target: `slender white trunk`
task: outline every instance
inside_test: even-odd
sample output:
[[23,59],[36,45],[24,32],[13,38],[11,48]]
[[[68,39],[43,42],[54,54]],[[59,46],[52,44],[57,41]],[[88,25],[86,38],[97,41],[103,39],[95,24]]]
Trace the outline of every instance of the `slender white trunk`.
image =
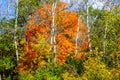
[[19,60],[18,52],[17,39],[17,35],[16,37],[17,30],[17,26],[18,20],[17,22],[18,16],[18,0],[16,0],[16,10],[15,19],[14,32],[14,42],[16,54],[17,63]]
[[57,56],[56,52],[57,54],[56,49],[56,37],[54,33],[54,61],[56,64],[56,54]]
[[104,39],[103,46],[104,58],[106,54],[106,42],[107,30],[107,24],[106,24],[104,32]]
[[2,80],[2,77],[0,73],[0,80]]
[[80,17],[78,17],[78,26],[76,30],[76,40],[75,38],[76,43],[76,47],[75,58],[78,52],[78,36],[80,24],[79,21],[80,23]]
[[51,31],[50,44],[51,45],[50,49],[52,50],[53,47],[54,59],[55,64],[56,62],[56,43],[55,30],[55,25],[54,21],[56,21],[54,19],[55,15],[56,3],[57,2],[53,3],[52,8],[52,18]]
[[88,47],[90,51],[92,51],[91,44],[91,43],[90,40],[91,42],[90,35],[90,28],[91,30],[89,23],[89,8],[88,1],[86,5],[87,11],[87,21],[88,33]]

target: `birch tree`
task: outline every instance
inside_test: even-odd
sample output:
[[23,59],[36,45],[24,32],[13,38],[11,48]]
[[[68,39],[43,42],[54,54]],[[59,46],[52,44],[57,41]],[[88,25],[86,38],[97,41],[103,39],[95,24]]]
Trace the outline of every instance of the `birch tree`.
[[17,43],[17,33],[16,35],[17,31],[18,24],[17,26],[18,22],[18,2],[19,4],[18,0],[16,0],[15,4],[16,2],[16,7],[15,12],[16,10],[15,14],[15,18],[14,31],[14,43],[15,47],[16,57],[17,62],[19,62],[19,56]]
[[89,24],[89,4],[88,0],[86,0],[86,8],[87,18],[86,22],[88,29],[88,47],[90,51],[92,51],[91,44],[90,32],[91,28]]
[[78,52],[78,36],[80,24],[79,21],[80,23],[80,17],[78,17],[78,26],[76,30],[76,37],[75,41],[76,41],[75,45],[76,45],[75,58]]
[[52,19],[51,28],[50,39],[51,51],[52,49],[52,45],[54,45],[53,47],[54,59],[55,64],[56,62],[56,52],[57,54],[56,49],[56,41],[55,28],[55,20],[54,22],[55,15],[56,3],[55,1],[52,5]]
[[[74,0],[68,0],[70,1],[70,5],[73,7],[75,6],[77,10],[73,10],[73,11],[77,11],[78,15],[78,21],[75,35],[75,44],[76,48],[75,51],[75,55],[73,56],[77,57],[77,55],[79,55],[78,53],[80,53],[81,56],[81,52],[85,51],[84,50],[83,48],[79,49],[81,48],[78,48],[83,46],[82,45],[84,42],[87,43],[86,38],[87,38],[85,30],[84,33],[82,30],[86,28],[84,26],[83,28],[82,20],[83,22],[82,18],[83,18],[85,14],[83,6],[85,3],[83,0],[76,0],[72,1]],[[76,3],[77,3],[77,4],[76,5]],[[72,5],[73,5],[74,6],[72,6]],[[83,10],[83,11],[82,12],[82,10]],[[86,49],[86,48],[85,47],[85,49]]]
[[[106,16],[106,21],[104,31],[104,36],[103,47],[104,57],[105,57],[107,53],[106,52],[107,43],[106,42],[107,34],[108,26],[109,24],[107,23],[111,20],[108,21],[108,18]],[[105,10],[106,9],[111,11],[111,7],[110,7],[112,4],[111,5],[112,1],[113,0],[106,0],[105,4],[104,2],[103,10]]]
[[78,34],[80,25],[79,21],[80,23],[80,17],[78,13],[78,26],[76,30],[76,34],[75,43],[76,47],[75,56],[75,58],[78,52]]

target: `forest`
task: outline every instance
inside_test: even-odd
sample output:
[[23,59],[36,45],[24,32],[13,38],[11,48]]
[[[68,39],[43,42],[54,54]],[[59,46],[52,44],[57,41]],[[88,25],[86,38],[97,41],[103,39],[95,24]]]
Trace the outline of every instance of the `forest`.
[[[68,0],[69,4],[66,0],[0,0],[0,80],[120,80],[120,2],[114,2],[117,0]],[[95,6],[99,6],[101,2],[103,6],[95,8]],[[6,4],[6,8],[3,8],[2,4],[3,5]],[[2,12],[1,8],[6,12]],[[9,12],[12,11],[12,14]]]

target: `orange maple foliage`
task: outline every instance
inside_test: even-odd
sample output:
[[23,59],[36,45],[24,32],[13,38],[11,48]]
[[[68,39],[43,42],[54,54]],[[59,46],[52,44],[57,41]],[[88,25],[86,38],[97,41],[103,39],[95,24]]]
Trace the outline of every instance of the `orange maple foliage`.
[[76,59],[79,60],[83,58],[84,58],[84,54],[86,53],[83,52],[81,52],[76,55]]
[[[76,12],[65,10],[66,4],[62,2],[59,3],[58,2],[55,11],[55,26],[56,40],[57,56],[57,62],[60,63],[64,63],[68,55],[74,56],[75,52],[75,42],[76,32],[78,25],[78,17]],[[51,4],[47,4],[45,5],[41,5],[39,9],[34,13],[31,15],[30,16],[30,20],[28,21],[26,27],[27,25],[26,33],[25,31],[26,40],[28,44],[25,45],[25,51],[29,56],[28,55],[27,59],[31,58],[32,59],[29,61],[27,60],[25,61],[29,63],[29,65],[31,64],[30,61],[32,62],[31,60],[36,57],[35,53],[36,54],[40,54],[36,51],[32,51],[32,45],[29,44],[32,43],[33,45],[38,43],[37,39],[39,38],[38,34],[42,34],[47,41],[50,37],[50,32],[52,20],[51,12],[52,8],[52,6]],[[81,44],[80,42],[81,45],[79,45],[79,50],[83,50],[87,48],[88,47],[87,36],[87,27],[80,22],[81,26],[79,26],[80,28],[79,32],[83,34],[79,34],[79,38],[83,40]],[[79,58],[82,58],[80,57],[84,54],[79,54]],[[21,64],[22,63],[18,64],[21,65]],[[35,57],[32,57],[33,56]]]

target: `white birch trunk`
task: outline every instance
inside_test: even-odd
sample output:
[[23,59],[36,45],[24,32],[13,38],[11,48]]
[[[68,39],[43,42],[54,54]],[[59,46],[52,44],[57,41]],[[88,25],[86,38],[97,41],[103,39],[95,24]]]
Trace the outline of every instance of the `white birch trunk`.
[[16,10],[15,19],[14,32],[14,42],[16,54],[17,63],[19,60],[18,52],[17,39],[17,35],[16,37],[17,30],[17,26],[18,20],[17,22],[18,16],[18,0],[16,0]]
[[[103,53],[104,53],[103,57],[106,57],[106,44],[107,46],[106,42],[107,30],[108,20],[106,19],[107,20],[105,25],[104,34],[103,40],[104,38],[103,45]],[[105,6],[106,8],[109,4],[109,1],[107,1],[104,3],[103,10],[105,10]],[[110,10],[111,12],[111,7]]]
[[56,37],[54,33],[54,61],[56,64],[56,57],[57,53],[56,48]]
[[0,75],[0,80],[2,80],[1,73]]
[[50,48],[51,51],[53,47],[54,58],[54,62],[56,63],[56,43],[55,30],[55,22],[54,24],[55,19],[54,21],[55,15],[56,3],[57,2],[53,3],[52,8],[52,18],[51,31],[50,44],[51,47]]
[[107,24],[105,27],[104,34],[104,39],[103,46],[104,58],[106,54],[106,42],[107,30]]
[[80,24],[79,21],[80,23],[80,17],[78,17],[78,26],[76,30],[76,37],[75,42],[76,40],[76,47],[75,56],[75,58],[78,52],[78,36]]
[[90,40],[91,42],[90,35],[90,28],[91,30],[89,23],[89,8],[88,1],[86,5],[87,13],[87,22],[88,34],[88,47],[90,51],[92,51],[91,44],[91,43]]

